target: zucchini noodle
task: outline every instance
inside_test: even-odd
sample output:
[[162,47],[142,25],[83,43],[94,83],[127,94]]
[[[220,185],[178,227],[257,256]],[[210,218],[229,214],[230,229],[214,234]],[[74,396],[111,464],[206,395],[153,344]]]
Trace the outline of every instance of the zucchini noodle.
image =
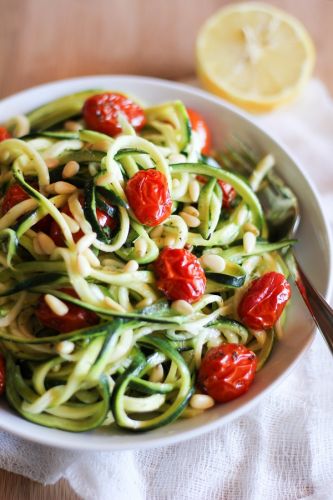
[[[290,240],[271,242],[267,240],[267,224],[259,197],[274,164],[274,158],[270,155],[254,160],[240,151],[223,152],[214,159],[202,156],[199,136],[192,128],[185,106],[180,100],[145,108],[146,125],[138,133],[123,113],[118,114],[122,132],[114,138],[85,128],[81,113],[84,101],[98,91],[86,91],[58,99],[26,115],[14,117],[7,125],[15,137],[0,143],[0,191],[2,199],[0,209],[0,337],[1,349],[6,358],[7,385],[6,396],[11,406],[25,418],[38,424],[75,432],[85,431],[104,425],[115,426],[134,431],[146,431],[169,423],[181,416],[195,415],[200,411],[189,408],[189,402],[196,389],[196,373],[207,350],[224,342],[245,344],[256,353],[260,370],[270,355],[276,336],[282,337],[284,314],[275,328],[264,331],[251,330],[241,323],[237,313],[238,304],[252,280],[272,270],[289,275],[283,260],[283,251],[294,243]],[[152,265],[164,247],[188,249],[200,259],[209,256],[222,257],[225,263],[224,271],[205,268],[207,281],[204,296],[184,310],[169,302],[157,286]],[[136,218],[127,201],[125,191],[127,181],[139,171],[155,169],[165,176],[172,200],[172,214],[155,228],[142,225]],[[36,308],[43,294],[62,307],[77,306],[98,316],[98,323],[64,333],[44,327],[36,316]],[[96,212],[104,208],[111,210],[118,223],[107,235],[96,223]],[[6,211],[4,205],[7,189],[17,184],[26,195]],[[221,181],[230,184],[238,194],[231,206],[224,208]],[[49,237],[48,230],[56,225],[62,244]],[[193,201],[193,183],[202,177],[198,199]],[[254,242],[251,248],[244,243],[250,228]],[[248,182],[238,169],[241,160],[247,169]],[[70,162],[76,162],[72,175],[64,175],[64,167],[71,172]],[[48,220],[48,229],[38,228],[44,222]]]

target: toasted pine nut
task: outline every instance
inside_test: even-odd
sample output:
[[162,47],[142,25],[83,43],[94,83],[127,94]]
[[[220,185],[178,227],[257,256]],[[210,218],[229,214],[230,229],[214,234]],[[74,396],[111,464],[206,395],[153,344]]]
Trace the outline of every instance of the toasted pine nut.
[[199,218],[196,217],[189,214],[185,212],[180,212],[180,214],[179,214],[183,219],[189,228],[190,227],[197,227],[200,225],[200,221]]
[[200,261],[203,267],[211,269],[213,272],[222,273],[226,267],[226,263],[224,258],[218,255],[210,254],[204,254],[200,259]]
[[246,253],[250,253],[254,250],[256,243],[256,237],[253,232],[250,232],[248,231],[244,233],[243,238],[243,246]]
[[77,266],[78,272],[83,276],[81,277],[86,277],[90,275],[91,271],[91,267],[86,257],[85,257],[81,254],[79,254],[77,258]]
[[104,300],[104,304],[108,307],[117,311],[124,312],[125,310],[122,306],[109,297],[105,297]]
[[89,233],[80,238],[78,242],[77,243],[76,248],[78,253],[82,253],[88,249],[95,241],[97,236],[96,233]]
[[37,236],[32,239],[33,248],[36,254],[39,255],[43,255],[44,252],[43,251],[40,246]]
[[189,403],[190,405],[193,409],[204,410],[208,409],[214,406],[215,402],[213,398],[208,395],[202,394],[194,394],[191,398]]
[[100,261],[98,258],[90,248],[87,248],[84,253],[84,257],[85,256],[92,267],[100,267]]
[[47,158],[49,159],[45,159],[45,162],[48,168],[54,168],[58,166],[58,160],[54,158]]
[[83,126],[78,122],[70,120],[69,120],[65,122],[64,125],[65,130],[75,132],[83,129]]
[[62,301],[58,298],[50,294],[46,294],[44,298],[44,299],[46,303],[53,312],[58,316],[63,316],[67,314],[69,310],[68,306]]
[[79,171],[80,167],[79,163],[73,160],[72,160],[68,162],[63,169],[62,173],[62,177],[65,178],[69,178],[75,176]]
[[97,169],[95,164],[94,163],[90,163],[88,167],[89,172],[91,176],[95,176],[97,172]]
[[200,192],[200,185],[198,181],[196,180],[192,180],[189,184],[189,194],[192,201],[193,202],[197,202],[199,198]]
[[243,229],[244,227],[244,231],[248,231],[253,233],[255,236],[259,236],[260,233],[258,229],[254,224],[250,223],[245,223]]
[[198,210],[194,207],[190,205],[184,207],[183,212],[187,213],[195,217],[199,217],[200,214]]
[[75,349],[75,345],[73,342],[65,340],[60,342],[55,345],[55,349],[58,354],[63,355],[70,354]]
[[124,265],[123,271],[126,272],[136,272],[139,268],[139,264],[134,260],[129,260],[125,266]]
[[80,228],[79,224],[71,217],[65,213],[63,212],[61,212],[61,214],[65,220],[71,232],[71,233],[75,233],[79,232]]
[[97,142],[94,144],[94,149],[98,151],[107,152],[110,147],[111,143],[111,141],[106,140],[102,140]]
[[53,240],[46,234],[42,232],[38,232],[36,237],[40,248],[42,252],[43,253],[47,255],[51,255],[55,249],[57,247],[56,246]]
[[180,183],[180,180],[178,178],[174,178],[172,181],[172,187],[175,188],[179,187]]
[[152,369],[149,375],[149,381],[157,383],[162,381],[163,380],[164,372],[162,364],[158,364]]
[[161,237],[162,234],[164,229],[163,225],[158,225],[152,230],[151,230],[150,234],[149,234],[151,238],[157,238]]
[[135,241],[134,246],[136,252],[139,257],[143,257],[146,254],[148,245],[147,246],[147,242],[144,238],[140,237]]
[[186,157],[182,154],[181,154],[173,153],[175,154],[171,154],[168,158],[169,163],[172,164],[177,164],[186,162]]
[[184,315],[188,315],[193,313],[193,308],[190,303],[184,300],[177,300],[173,302],[172,301],[171,307],[177,312]]
[[70,194],[76,191],[77,187],[69,183],[62,181],[57,181],[54,186],[56,194]]

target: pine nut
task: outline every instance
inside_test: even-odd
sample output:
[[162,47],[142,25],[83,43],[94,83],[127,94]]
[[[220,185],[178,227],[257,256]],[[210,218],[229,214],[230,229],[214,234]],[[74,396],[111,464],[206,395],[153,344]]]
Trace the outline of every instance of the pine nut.
[[189,184],[189,194],[192,201],[193,202],[197,202],[199,198],[200,192],[200,185],[198,181],[196,180],[192,180]]
[[125,266],[124,266],[123,270],[125,273],[136,272],[139,268],[139,264],[134,260],[129,260]]
[[33,248],[34,252],[38,255],[43,255],[43,251],[40,246],[39,243],[37,236],[32,239]]
[[189,206],[184,207],[183,212],[187,213],[195,217],[199,217],[200,213],[196,208],[190,205],[187,205]]
[[65,130],[75,132],[83,129],[83,126],[78,122],[69,120],[65,122],[64,126]]
[[208,395],[202,394],[194,394],[191,398],[189,403],[190,405],[193,409],[204,410],[208,409],[214,406],[215,402],[213,398]]
[[149,381],[152,382],[157,383],[162,381],[163,380],[164,372],[162,364],[158,364],[158,365],[154,367],[151,371],[149,375]]
[[90,163],[88,167],[89,172],[91,176],[95,176],[97,172],[97,169],[95,164],[94,163]]
[[185,212],[180,212],[180,214],[179,214],[183,219],[189,228],[190,227],[196,227],[200,226],[200,222],[199,218],[196,217],[189,214]]
[[226,263],[224,258],[218,255],[210,254],[204,254],[200,259],[201,265],[205,268],[209,268],[212,272],[222,273],[226,267]]
[[256,237],[254,234],[254,233],[248,231],[244,233],[243,238],[243,244],[244,250],[247,254],[252,252],[254,249],[256,245]]
[[100,151],[103,152],[108,152],[109,149],[111,144],[111,141],[106,140],[102,140],[97,142],[94,144],[94,150]]
[[69,178],[74,176],[79,172],[80,166],[78,162],[72,160],[67,163],[63,169],[62,173],[62,177],[65,178]]
[[60,342],[55,345],[55,349],[58,354],[62,355],[66,355],[72,353],[75,348],[75,344],[73,342],[65,340]]
[[98,258],[90,248],[89,248],[85,250],[84,255],[85,256],[92,267],[100,267],[100,261]]
[[58,166],[58,160],[54,158],[47,158],[49,159],[45,159],[45,162],[48,168],[54,168]]
[[184,315],[188,315],[192,314],[194,310],[190,303],[184,300],[177,300],[173,302],[172,301],[171,307],[177,312]]
[[76,248],[78,253],[82,253],[88,249],[95,241],[97,236],[96,233],[89,233],[80,238],[78,242],[77,243]]
[[157,238],[161,237],[162,234],[164,229],[163,225],[158,225],[150,232],[149,236],[152,238]]
[[176,178],[175,177],[172,181],[172,186],[175,190],[178,186],[179,188],[180,182],[180,180]]
[[135,241],[134,246],[136,252],[139,257],[143,257],[146,254],[148,245],[147,246],[147,242],[144,238],[140,237]]
[[81,254],[79,254],[77,258],[77,268],[82,277],[86,277],[90,275],[91,271],[91,267],[87,259]]
[[246,231],[252,232],[255,236],[259,236],[260,233],[258,229],[254,224],[250,223],[246,223],[243,228],[245,232]]
[[71,217],[65,213],[63,212],[61,212],[61,214],[65,220],[71,232],[71,233],[75,233],[79,232],[80,228],[79,224]]
[[168,158],[169,164],[177,164],[186,162],[186,158],[183,154],[179,154],[175,153],[173,154],[171,154]]
[[51,255],[56,248],[56,246],[53,240],[46,234],[42,232],[38,232],[36,237],[40,248],[42,252],[43,253],[47,255]]
[[105,297],[104,300],[105,307],[106,306],[110,308],[120,312],[125,312],[125,309],[119,304],[109,297]]
[[70,194],[76,191],[77,187],[69,183],[62,181],[56,181],[58,182],[54,183],[54,187],[56,194]]
[[53,312],[58,316],[63,316],[67,314],[69,310],[68,306],[62,301],[56,297],[50,294],[46,294],[44,298],[44,299],[46,303]]

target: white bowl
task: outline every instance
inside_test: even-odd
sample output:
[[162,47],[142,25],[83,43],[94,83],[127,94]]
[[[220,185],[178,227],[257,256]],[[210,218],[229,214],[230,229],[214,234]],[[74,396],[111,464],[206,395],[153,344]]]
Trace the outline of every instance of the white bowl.
[[[302,220],[298,234],[297,255],[305,269],[314,269],[313,263],[320,263],[310,275],[317,288],[327,297],[330,292],[332,283],[331,276],[331,244],[328,227],[315,188],[290,153],[276,141],[251,121],[249,117],[231,105],[203,91],[182,84],[150,78],[126,76],[93,76],[60,81],[33,88],[19,93],[0,102],[0,123],[16,114],[28,112],[38,106],[58,97],[84,89],[112,89],[130,93],[147,103],[152,104],[174,99],[181,99],[186,105],[199,111],[205,116],[212,132],[215,147],[220,147],[234,134],[260,151],[273,153],[276,158],[279,172],[298,197],[301,204]],[[147,448],[175,443],[202,434],[226,423],[248,410],[254,405],[284,377],[292,368],[311,343],[315,332],[313,323],[299,296],[298,292],[294,289],[292,306],[288,309],[288,317],[285,335],[276,345],[268,362],[258,374],[249,391],[241,397],[227,404],[217,406],[195,418],[179,420],[172,424],[147,433],[133,434],[104,428],[82,435],[39,426],[24,420],[10,409],[4,399],[0,405],[0,426],[4,429],[29,440],[62,448],[81,449],[113,450]]]

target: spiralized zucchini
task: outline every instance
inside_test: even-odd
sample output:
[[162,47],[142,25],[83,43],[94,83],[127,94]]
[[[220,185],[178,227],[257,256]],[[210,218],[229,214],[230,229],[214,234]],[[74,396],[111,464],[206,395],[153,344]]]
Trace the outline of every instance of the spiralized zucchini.
[[[81,110],[85,99],[98,91],[89,91],[65,97],[41,107],[24,117],[26,135],[0,142],[1,196],[15,182],[29,195],[0,217],[0,332],[1,348],[7,359],[7,400],[23,417],[38,424],[70,431],[84,431],[103,425],[114,425],[135,431],[146,431],[171,422],[180,416],[190,416],[199,412],[187,407],[195,388],[197,370],[207,349],[225,342],[245,344],[258,355],[260,369],[271,352],[275,336],[274,331],[251,331],[239,322],[237,306],[250,281],[269,271],[287,272],[280,251],[293,243],[289,240],[268,243],[265,217],[255,190],[260,189],[273,162],[254,161],[249,155],[221,153],[219,166],[214,159],[202,157],[198,139],[191,127],[185,107],[179,100],[145,109],[147,124],[138,135],[124,117],[120,116],[123,132],[115,138],[83,128]],[[225,259],[225,268],[222,272],[206,269],[207,284],[205,294],[186,311],[178,311],[157,288],[151,265],[165,246],[190,249],[197,257],[217,255]],[[165,175],[173,200],[173,214],[155,229],[139,223],[129,208],[124,190],[127,180],[141,169],[156,169]],[[63,302],[72,303],[94,312],[99,316],[99,324],[64,334],[44,328],[35,317],[36,305],[41,294],[49,294]],[[47,216],[57,223],[63,236],[64,246],[40,245],[35,224]],[[115,231],[108,235],[99,228],[95,208],[103,208],[103,201],[112,207],[119,221]],[[238,194],[233,206],[227,209],[223,208],[219,180],[230,183]],[[201,224],[190,228],[182,215],[194,210]],[[204,176],[207,184],[201,185],[199,198],[193,200],[193,183],[199,176]],[[240,159],[252,174],[248,181],[234,170]],[[80,168],[72,176],[64,178],[64,169],[70,161],[78,162]],[[248,249],[242,238],[248,231],[255,235],[255,243]],[[83,237],[76,242],[73,237],[74,229],[82,231]],[[62,210],[65,205],[69,206],[72,216],[71,220]],[[71,184],[71,189],[61,188],[62,181]],[[65,292],[68,288],[74,289],[76,297]],[[71,131],[65,122],[71,118]],[[138,251],[138,239],[144,244]]]

